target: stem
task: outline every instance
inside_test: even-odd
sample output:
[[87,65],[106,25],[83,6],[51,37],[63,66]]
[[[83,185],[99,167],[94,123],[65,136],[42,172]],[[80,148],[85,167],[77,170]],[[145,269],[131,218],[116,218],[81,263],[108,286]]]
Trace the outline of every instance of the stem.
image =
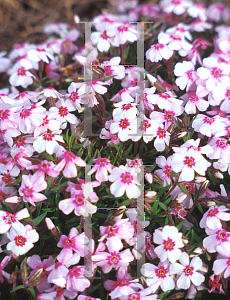
[[163,198],[162,201],[166,200],[167,198],[170,194],[176,187],[178,183],[179,179],[179,176],[178,176],[175,181],[173,185],[166,194]]

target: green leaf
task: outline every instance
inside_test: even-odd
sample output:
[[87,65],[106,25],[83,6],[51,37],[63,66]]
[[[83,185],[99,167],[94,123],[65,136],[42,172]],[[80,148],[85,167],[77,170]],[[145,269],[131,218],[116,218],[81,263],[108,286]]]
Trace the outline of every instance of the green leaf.
[[25,289],[25,286],[24,285],[20,285],[18,286],[9,292],[11,293],[16,291],[20,289]]
[[183,183],[179,183],[178,186],[188,197],[190,196],[186,188]]
[[130,48],[130,46],[127,46],[124,52],[124,60],[126,60],[128,56]]
[[113,75],[108,77],[107,77],[103,80],[106,81],[107,81],[115,77],[117,75]]
[[38,218],[33,219],[34,225],[35,227],[44,219],[47,214],[47,212],[44,213],[37,217]]
[[159,206],[165,211],[167,211],[167,205],[164,203],[159,201]]
[[176,226],[178,229],[179,232],[183,224],[183,221],[181,222]]
[[30,291],[34,298],[35,300],[37,298],[36,294],[33,288],[34,287],[29,287],[28,290]]

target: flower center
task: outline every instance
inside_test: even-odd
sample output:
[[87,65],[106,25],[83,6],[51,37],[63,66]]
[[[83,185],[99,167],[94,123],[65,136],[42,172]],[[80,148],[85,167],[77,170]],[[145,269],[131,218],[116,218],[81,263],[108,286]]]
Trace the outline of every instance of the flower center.
[[214,67],[211,72],[211,74],[212,74],[214,78],[218,79],[218,78],[222,77],[222,70],[215,67]]
[[228,241],[230,236],[230,235],[227,231],[223,230],[218,230],[216,235],[216,239],[222,242]]
[[26,196],[24,197],[32,197],[33,195],[33,188],[28,188],[30,187],[26,186],[25,187],[22,192],[24,192],[22,193]]
[[50,141],[52,141],[54,137],[54,134],[50,132],[49,133],[43,134],[43,140]]
[[166,93],[161,93],[157,95],[160,95],[158,96],[164,99],[166,99],[170,98],[170,95]]
[[211,125],[214,121],[214,119],[209,117],[205,117],[204,119],[204,123],[209,124],[207,125]]
[[68,115],[68,109],[65,107],[61,106],[60,108],[59,106],[59,115],[62,117],[66,117],[64,116]]
[[121,174],[121,179],[122,183],[128,184],[132,183],[133,179],[133,177],[130,172],[126,172]]
[[101,38],[105,40],[107,40],[109,38],[106,33],[106,31],[105,29],[101,35]]
[[119,123],[119,127],[123,128],[121,129],[126,129],[130,124],[129,120],[126,118],[125,119],[121,119]]
[[183,271],[185,274],[185,276],[189,276],[193,275],[193,272],[194,268],[189,266],[188,264]]
[[166,136],[166,130],[162,128],[159,127],[157,131],[157,136],[161,139],[165,138]]
[[145,131],[146,131],[147,128],[151,127],[151,125],[148,120],[145,120],[141,122],[139,129]]
[[165,46],[163,44],[159,44],[159,43],[155,45],[154,46],[155,50],[163,49]]
[[123,104],[121,109],[124,111],[124,110],[128,110],[133,107],[130,103],[126,104]]
[[165,167],[164,174],[168,176],[170,179],[170,174],[174,173],[173,172],[172,168],[170,167],[172,166],[166,165]]
[[166,267],[165,269],[162,265],[161,267],[160,267],[157,269],[155,269],[156,276],[159,278],[165,278],[167,273]]
[[22,68],[19,68],[17,72],[18,74],[18,76],[25,76],[26,75],[26,71],[24,67],[20,67]]
[[216,146],[219,148],[225,149],[227,146],[227,141],[222,139],[218,139],[216,142]]
[[195,95],[191,95],[188,100],[193,103],[194,103],[198,102],[199,98],[199,97]]
[[25,146],[25,137],[19,137],[15,143],[16,147],[20,148],[21,146]]
[[0,118],[3,120],[8,119],[10,115],[9,110],[7,109],[4,111],[1,110],[0,113]]
[[77,92],[72,92],[69,98],[70,98],[71,101],[75,102],[79,97]]
[[21,247],[25,245],[26,241],[26,238],[20,235],[18,236],[16,236],[14,240],[15,240],[15,243],[16,245]]
[[189,167],[190,168],[191,168],[196,165],[195,159],[192,157],[190,157],[186,156],[183,162],[183,163]]
[[20,116],[23,120],[24,119],[29,116],[31,115],[31,109],[27,109],[25,108],[20,112]]
[[10,174],[8,174],[4,173],[2,178],[2,182],[3,180],[6,184],[12,181],[12,178]]
[[111,66],[104,66],[104,69],[106,76],[110,76],[113,75],[113,70],[112,72]]
[[213,208],[215,209],[211,209],[208,213],[208,217],[215,217],[219,212],[218,208]]
[[175,246],[175,242],[170,238],[168,236],[168,239],[163,241],[164,249],[166,251],[171,251],[173,250]]

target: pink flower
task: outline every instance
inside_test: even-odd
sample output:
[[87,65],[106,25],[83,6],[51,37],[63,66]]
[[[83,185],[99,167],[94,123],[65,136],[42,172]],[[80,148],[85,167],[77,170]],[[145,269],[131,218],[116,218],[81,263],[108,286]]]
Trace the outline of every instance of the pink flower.
[[19,220],[30,217],[30,215],[26,207],[25,209],[22,209],[16,213],[14,214],[12,214],[8,212],[2,211],[0,209],[0,234],[6,233],[12,227],[18,228],[17,227]]
[[62,159],[55,167],[55,171],[59,171],[60,172],[64,167],[63,174],[64,176],[68,178],[78,177],[77,176],[77,169],[76,165],[79,166],[83,167],[87,165],[86,164],[84,160],[83,160],[79,157],[75,156],[72,152],[66,150],[62,150],[62,149],[56,153],[56,155],[58,158],[62,158]]
[[197,272],[198,270],[202,268],[202,260],[198,257],[194,257],[189,263],[189,257],[187,253],[183,252],[179,258],[180,264],[178,263],[174,263],[170,266],[170,270],[171,274],[176,274],[181,276],[177,279],[177,287],[183,289],[188,289],[192,283],[196,286],[200,286],[202,282],[204,282],[205,278],[201,273]]
[[68,275],[67,273],[66,286],[67,290],[71,291],[72,292],[81,292],[85,291],[85,289],[89,287],[91,283],[90,282],[87,278],[84,277],[84,266],[81,266],[77,265],[79,266],[74,266],[73,268],[69,270]]
[[0,264],[0,283],[3,283],[4,279],[3,277],[5,277],[9,283],[13,283],[12,282],[10,278],[10,274],[3,270],[7,265],[10,260],[11,260],[11,256],[5,256],[2,260]]
[[172,277],[170,276],[171,274],[169,271],[169,263],[167,259],[165,262],[161,262],[156,266],[152,264],[148,263],[143,264],[141,270],[142,275],[146,277],[147,277],[146,282],[148,286],[149,286],[157,281],[160,281],[160,285],[161,289],[165,292],[174,289],[175,285],[175,283]]
[[215,230],[216,229],[221,229],[222,227],[221,220],[225,221],[229,221],[230,219],[230,213],[225,212],[229,210],[229,209],[222,205],[218,207],[211,206],[208,211],[204,214],[199,224],[201,228],[207,228]]
[[62,235],[57,245],[58,247],[63,248],[59,255],[57,257],[58,261],[64,264],[66,262],[73,256],[73,251],[77,253],[79,257],[83,257],[88,253],[86,253],[88,250],[85,244],[86,244],[90,241],[89,240],[85,234],[84,232],[80,234],[76,228],[72,228],[68,236]]
[[130,262],[134,260],[134,258],[130,251],[130,249],[125,249],[124,251],[120,252],[119,252],[123,247],[123,245],[121,241],[118,237],[114,236],[109,238],[108,239],[106,243],[109,253],[105,252],[100,252],[92,256],[92,261],[95,261],[97,266],[101,266],[104,273],[109,273],[114,267],[117,271],[120,267],[126,267],[128,266]]
[[217,246],[222,244],[224,242],[230,242],[230,233],[227,231],[226,230],[217,228],[218,229],[209,229],[207,226],[206,231],[206,232],[209,236],[205,238],[204,237],[203,244],[204,248],[206,248],[208,252],[213,253],[217,252],[216,251]]
[[72,292],[66,289],[62,289],[62,288],[58,286],[54,286],[50,289],[46,290],[46,293],[41,294],[37,296],[37,300],[66,300],[66,298],[71,299],[75,299],[77,295],[77,292]]
[[179,233],[178,229],[174,226],[165,225],[162,230],[156,229],[153,234],[153,239],[154,243],[159,244],[161,245],[157,247],[154,250],[161,262],[165,262],[167,259],[172,263],[174,263],[179,258],[181,254],[181,250],[179,248],[183,247],[184,245],[182,241],[182,233]]
[[35,206],[35,202],[39,202],[44,200],[48,198],[42,194],[38,193],[41,191],[45,190],[47,187],[47,183],[44,179],[44,178],[39,176],[36,174],[33,175],[22,175],[22,179],[21,186],[18,191],[20,196],[22,196],[24,202],[28,202]]
[[62,130],[56,130],[58,131],[53,131],[45,133],[41,136],[36,137],[36,139],[33,144],[34,149],[39,153],[41,153],[44,151],[51,155],[59,150],[60,146],[58,143],[58,141],[64,143],[63,137],[60,135],[61,131]]
[[185,61],[181,62],[183,63],[177,63],[174,68],[174,74],[178,77],[176,80],[177,87],[178,85],[180,89],[183,90],[186,88],[186,91],[188,91],[195,88],[196,87],[195,82],[198,77],[195,70],[194,71],[195,67],[191,62]]
[[219,275],[224,272],[223,277],[226,278],[230,276],[230,243],[228,242],[223,242],[222,244],[217,246],[217,251],[220,255],[218,256],[216,261],[214,261],[212,269],[215,275]]
[[219,289],[219,292],[225,294],[224,289],[223,291],[222,284],[218,281],[220,281],[220,275],[217,275],[215,279],[215,275],[213,273],[209,278],[209,286],[211,286],[211,289],[207,291],[210,293],[212,292],[217,288],[218,291]]
[[54,169],[57,166],[52,162],[50,162],[46,160],[44,160],[39,164],[26,167],[27,170],[34,170],[38,169],[37,173],[40,175],[38,176],[45,177],[46,174],[50,176],[51,177],[57,177],[60,173],[61,172]]
[[112,173],[111,172],[113,167],[113,165],[111,165],[109,160],[107,158],[103,158],[99,157],[99,158],[92,160],[96,163],[93,167],[87,174],[87,175],[91,175],[95,172],[96,172],[95,176],[96,180],[101,181],[99,182],[108,181],[108,172]]
[[18,223],[17,226],[11,228],[9,232],[7,232],[7,237],[8,237],[10,241],[7,245],[7,250],[12,251],[15,256],[23,255],[23,254],[27,253],[30,249],[34,247],[33,243],[35,243],[39,240],[39,236],[36,230],[34,229],[29,225],[24,226],[20,223]]
[[140,196],[140,189],[136,186],[140,185],[140,184],[137,179],[137,173],[136,173],[134,168],[126,167],[122,165],[118,167],[116,167],[112,170],[111,175],[108,176],[109,181],[113,182],[115,183],[111,184],[110,189],[111,193],[116,197],[120,197],[126,192],[128,198],[136,198]]

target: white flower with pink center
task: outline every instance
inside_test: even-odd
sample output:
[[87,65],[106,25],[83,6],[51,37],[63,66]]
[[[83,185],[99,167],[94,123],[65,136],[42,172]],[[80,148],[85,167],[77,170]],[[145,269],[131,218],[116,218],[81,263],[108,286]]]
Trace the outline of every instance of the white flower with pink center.
[[33,68],[32,64],[28,61],[24,60],[21,60],[21,61],[15,64],[11,70],[11,75],[9,78],[9,83],[13,86],[23,86],[21,87],[26,88],[30,85],[33,84],[33,80],[35,77],[32,73],[28,71],[28,70]]
[[39,240],[39,236],[36,230],[34,229],[29,225],[24,226],[20,223],[18,223],[17,226],[11,228],[9,232],[7,232],[7,236],[10,241],[7,245],[7,250],[12,251],[12,253],[16,256],[22,255],[26,253],[31,249],[34,247],[34,243],[35,243]]
[[182,105],[183,101],[184,100],[176,99],[176,94],[169,91],[167,92],[161,93],[152,95],[151,99],[149,99],[149,102],[155,105],[156,104],[161,109],[165,109],[167,110],[171,108],[172,104],[177,105]]
[[230,242],[228,241],[226,241],[217,246],[217,249],[216,249],[219,254],[217,258],[218,259],[214,261],[212,269],[215,275],[219,275],[224,272],[223,277],[226,278],[230,276]]
[[44,111],[43,120],[43,121],[41,125],[35,127],[34,131],[34,135],[35,137],[45,133],[47,132],[47,130],[53,131],[60,130],[61,124],[62,124],[61,122],[56,120],[56,116],[54,113],[50,113],[49,111],[45,112]]
[[187,11],[188,15],[196,19],[199,18],[203,21],[206,21],[207,19],[207,10],[205,6],[201,3],[192,3],[194,4],[190,7],[189,7]]
[[121,197],[126,192],[128,199],[137,198],[140,196],[140,190],[138,187],[140,184],[137,179],[137,173],[136,173],[134,168],[132,168],[121,165],[122,166],[116,167],[112,170],[111,175],[108,176],[109,181],[113,182],[110,187],[111,194],[112,194],[116,197]]
[[111,34],[113,32],[114,37],[112,42],[111,42],[113,46],[118,47],[121,45],[125,44],[126,42],[130,42],[132,43],[136,41],[137,39],[137,26],[136,24],[126,23],[122,23],[116,22],[115,24],[110,26],[110,30]]
[[116,116],[116,119],[119,118],[125,117],[133,119],[131,118],[134,116],[136,116],[138,110],[137,109],[137,104],[134,103],[129,101],[122,101],[117,103],[116,104],[115,102],[114,107],[116,107],[113,111],[113,115],[114,119]]
[[54,56],[52,55],[50,50],[47,48],[37,48],[35,49],[29,50],[28,55],[27,53],[29,60],[37,62],[42,61],[48,64],[49,63],[49,59],[52,60],[54,60]]
[[58,141],[64,143],[64,141],[63,137],[59,134],[63,131],[59,130],[57,131],[52,131],[45,133],[41,136],[36,137],[36,139],[33,144],[34,149],[39,153],[41,153],[44,151],[51,155],[59,150],[60,146],[58,143]]
[[[105,72],[104,76],[107,77],[114,76],[114,78],[120,80],[124,78],[125,76],[125,66],[121,65],[119,65],[121,61],[121,58],[119,57],[113,57],[108,61],[104,61],[100,66]],[[113,81],[112,77],[108,82],[108,83],[112,83]]]
[[174,263],[170,266],[170,270],[171,274],[175,274],[179,275],[179,278],[178,278],[176,283],[178,288],[181,289],[187,289],[193,284],[196,286],[200,286],[205,280],[205,276],[198,272],[197,271],[202,268],[202,260],[198,257],[194,257],[190,263],[188,254],[185,252],[183,252],[180,257],[179,259],[180,263]]
[[102,269],[104,273],[109,273],[114,267],[117,271],[120,267],[126,267],[128,266],[130,262],[134,260],[134,258],[129,248],[124,250],[125,251],[119,252],[123,247],[123,245],[121,241],[118,237],[114,236],[110,238],[109,237],[106,243],[109,253],[105,252],[100,252],[92,256],[92,261],[96,262],[96,265],[102,267]]
[[175,283],[173,279],[170,275],[171,275],[169,271],[169,262],[167,259],[165,262],[161,262],[156,266],[152,264],[148,263],[143,264],[141,270],[142,275],[146,277],[147,277],[146,282],[148,286],[149,286],[159,280],[161,289],[165,292],[171,290],[175,288]]
[[230,213],[227,212],[229,209],[222,205],[218,207],[211,206],[208,211],[204,214],[199,224],[201,228],[205,228],[213,229],[213,230],[222,228],[221,220],[225,221],[229,221],[230,219]]
[[56,285],[51,288],[46,290],[46,293],[43,293],[37,296],[37,300],[65,300],[66,298],[71,299],[76,299],[77,295],[77,292],[72,292],[66,289],[64,289]]
[[214,90],[213,93],[213,97],[218,104],[218,106],[221,102],[220,109],[220,110],[226,112],[226,113],[230,113],[230,87],[225,87],[227,86],[223,85],[217,90]]
[[219,63],[217,59],[213,57],[209,57],[204,59],[203,60],[203,66],[205,67],[201,67],[197,69],[197,73],[198,77],[202,80],[204,80],[206,89],[210,92],[211,91],[217,91],[219,87],[220,83],[225,85],[226,86],[230,86],[230,77],[228,76],[229,72],[229,66],[225,63]]
[[87,175],[91,175],[96,172],[95,176],[96,180],[100,181],[101,182],[108,181],[108,172],[111,173],[113,166],[114,165],[111,165],[109,160],[107,158],[103,158],[99,157],[99,158],[92,160],[96,163],[93,167],[87,174]]
[[224,119],[218,116],[210,117],[202,114],[198,114],[192,124],[192,129],[193,127],[196,132],[199,132],[204,135],[210,137],[216,133],[217,131],[222,130],[224,129],[226,125],[225,124],[223,121]]
[[224,162],[229,163],[230,163],[230,145],[228,144],[226,139],[222,138],[214,138],[207,144],[210,145],[213,149],[213,153],[207,154],[207,157],[211,159],[222,159]]
[[223,3],[214,3],[209,6],[207,11],[209,19],[214,20],[212,21],[218,22],[222,20],[225,22],[227,22],[229,20],[230,16],[230,11],[228,7]]
[[89,242],[89,240],[83,231],[80,235],[77,229],[73,227],[70,231],[68,236],[64,235],[61,236],[59,241],[57,245],[58,247],[63,248],[59,255],[57,257],[58,261],[63,264],[64,264],[70,260],[73,256],[73,251],[75,252],[74,256],[79,258],[78,262],[80,259],[80,257],[84,257],[87,253],[89,248],[85,245]]
[[167,159],[163,156],[158,156],[156,159],[156,163],[161,169],[155,171],[154,173],[160,177],[163,181],[161,184],[163,185],[161,186],[166,186],[171,184],[173,171],[171,166],[172,156],[168,157]]
[[69,215],[73,210],[75,214],[75,215],[79,216],[81,215],[85,217],[87,217],[92,214],[96,213],[97,209],[97,207],[91,204],[87,199],[83,193],[79,193],[78,191],[72,191],[71,196],[71,198],[68,198],[60,201],[58,207],[59,205],[59,208],[64,214]]
[[28,107],[24,107],[18,112],[19,116],[18,123],[19,121],[19,130],[23,133],[33,133],[34,130],[36,126],[40,126],[43,123],[44,113],[46,110],[45,108],[41,106],[37,107],[31,106],[26,106]]
[[47,187],[47,183],[44,179],[44,178],[35,173],[34,175],[22,175],[22,180],[21,185],[18,191],[20,196],[23,197],[23,202],[28,202],[34,206],[35,206],[35,202],[39,202],[44,200],[48,198],[39,192],[45,190]]
[[74,292],[81,292],[85,291],[85,289],[89,287],[91,283],[90,282],[84,275],[85,271],[84,268],[86,267],[82,266],[78,266],[74,266],[71,270],[70,268],[69,271],[67,275],[66,284],[66,288],[71,291]]
[[161,245],[154,249],[154,251],[159,258],[161,262],[165,262],[167,259],[172,263],[173,263],[180,258],[181,254],[181,250],[179,248],[185,247],[182,241],[182,235],[183,234],[178,231],[177,227],[167,225],[162,228],[162,230],[158,229],[155,230],[153,234],[153,242]]
[[177,15],[181,15],[185,12],[186,12],[188,8],[189,8],[193,5],[190,1],[186,0],[162,0],[160,3],[161,8],[162,8],[165,13],[173,13]]
[[204,238],[203,243],[203,247],[206,248],[209,253],[214,253],[218,250],[216,250],[217,246],[222,244],[224,242],[230,242],[230,232],[227,231],[223,229],[210,229],[207,227],[205,231],[208,236],[209,237]]
[[42,92],[45,97],[46,98],[47,98],[51,97],[56,99],[56,98],[60,99],[64,96],[55,89],[50,87],[47,88],[45,88]]
[[178,77],[176,80],[176,85],[182,90],[184,90],[186,87],[186,91],[188,91],[193,89],[196,87],[195,82],[198,77],[195,70],[194,71],[195,67],[191,62],[187,61],[183,61],[182,63],[177,63],[174,68],[174,74]]
[[195,31],[196,32],[205,32],[205,31],[210,29],[214,26],[212,24],[201,20],[202,19],[197,19],[190,24],[190,28],[191,32]]
[[[162,32],[160,32],[158,36],[158,41],[160,44],[164,44],[168,46],[168,48],[172,50],[179,51],[180,56],[184,56],[188,53],[186,52],[191,50],[193,46],[182,36],[178,36],[177,34],[170,34]],[[185,52],[185,54],[182,53]]]
[[203,99],[203,98],[196,95],[195,90],[194,91],[190,91],[180,97],[185,101],[185,112],[188,114],[195,114],[197,113],[197,109],[200,111],[206,111],[209,106],[209,102]]
[[169,146],[170,137],[170,133],[166,131],[163,127],[164,126],[159,126],[156,131],[156,138],[154,142],[154,146],[156,149],[156,150],[160,152],[165,150],[166,145]]
[[112,31],[107,31],[106,29],[101,32],[92,32],[91,36],[92,42],[92,44],[97,46],[97,49],[101,52],[105,52],[109,51],[112,41],[113,38],[115,33],[112,29]]
[[153,120],[149,119],[143,115],[139,117],[138,116],[136,121],[137,123],[137,128],[135,132],[133,132],[131,137],[132,141],[137,141],[141,139],[143,137],[144,142],[147,143],[153,139],[156,135],[157,130],[158,126],[157,122]]
[[[63,170],[63,175],[68,178],[70,178],[77,177],[77,169],[76,165],[81,167],[85,167],[86,166],[86,162],[79,157],[75,156],[72,152],[66,150],[61,149],[56,153],[56,157],[63,159],[54,167],[55,171],[59,171]],[[64,167],[64,171],[63,169]]]
[[65,95],[66,99],[66,104],[69,108],[69,109],[77,110],[80,112],[82,109],[80,104],[83,100],[85,93],[86,92],[82,89],[79,93],[79,90],[77,90],[76,83],[74,82],[72,82],[68,88],[68,94]]
[[0,234],[4,234],[5,233],[12,227],[16,227],[16,229],[19,222],[19,220],[30,217],[30,215],[26,207],[23,209],[14,214],[8,213],[10,212],[0,211]]
[[162,59],[166,59],[166,60],[170,59],[173,55],[173,50],[169,49],[169,47],[167,45],[158,43],[153,45],[146,51],[146,58],[152,62],[156,62],[154,63],[161,61]]
[[134,133],[135,135],[135,126],[133,126],[136,122],[136,116],[135,114],[131,116],[130,117],[118,114],[116,114],[113,119],[114,122],[110,124],[110,132],[113,134],[118,134],[118,138],[123,142],[126,141],[131,138]]

